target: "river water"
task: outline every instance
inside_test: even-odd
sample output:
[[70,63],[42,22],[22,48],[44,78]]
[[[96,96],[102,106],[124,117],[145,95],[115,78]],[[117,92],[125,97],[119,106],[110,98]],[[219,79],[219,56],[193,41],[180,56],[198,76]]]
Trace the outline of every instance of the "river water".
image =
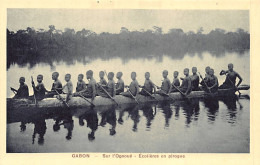
[[[157,104],[141,105],[125,105],[117,107],[100,107],[93,109],[84,108],[67,111],[60,109],[29,110],[25,109],[18,112],[8,112],[7,137],[7,152],[138,152],[160,152],[173,153],[177,152],[190,153],[250,153],[250,100],[243,98],[237,99],[228,98],[230,99],[212,100],[192,100],[192,102],[166,102]],[[250,56],[248,51],[242,54],[234,53],[225,53],[220,56],[216,56],[208,52],[200,54],[187,54],[181,59],[176,59],[166,55],[158,57],[154,56],[147,58],[139,58],[127,59],[113,58],[104,60],[100,58],[92,59],[85,59],[86,62],[73,61],[69,64],[62,62],[54,62],[52,66],[42,63],[36,64],[33,68],[29,64],[21,66],[14,64],[10,66],[7,71],[7,97],[12,97],[13,93],[8,89],[11,87],[17,88],[19,77],[24,76],[32,94],[32,89],[30,86],[30,76],[36,77],[39,73],[44,76],[44,83],[47,89],[50,89],[52,84],[51,74],[54,70],[60,72],[60,80],[64,83],[64,74],[71,73],[72,77],[72,81],[75,87],[77,80],[77,75],[81,73],[85,74],[87,70],[92,69],[94,72],[94,78],[99,81],[98,72],[102,70],[117,72],[122,71],[124,80],[127,85],[131,82],[130,75],[131,71],[136,71],[139,84],[143,84],[144,80],[144,73],[148,71],[151,73],[151,79],[155,84],[160,85],[162,78],[162,71],[166,68],[169,72],[169,79],[173,80],[173,71],[180,71],[180,77],[183,77],[183,68],[196,66],[200,72],[204,75],[204,67],[209,66],[215,69],[215,72],[219,79],[220,84],[224,81],[225,77],[219,76],[219,72],[223,69],[227,69],[228,63],[232,62],[234,65],[234,70],[238,72],[243,79],[243,84],[250,84]],[[249,91],[240,91],[244,94],[249,95]]]

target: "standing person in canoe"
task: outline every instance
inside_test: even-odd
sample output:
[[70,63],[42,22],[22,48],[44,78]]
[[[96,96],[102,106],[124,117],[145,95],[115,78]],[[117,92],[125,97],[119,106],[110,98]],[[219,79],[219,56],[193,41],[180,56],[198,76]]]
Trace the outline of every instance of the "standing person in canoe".
[[132,97],[133,94],[134,98],[139,92],[140,91],[138,81],[136,80],[137,74],[136,76],[136,72],[132,72],[131,75],[132,82],[131,82],[129,86],[126,86],[130,89],[126,92],[119,93],[122,95],[128,97]]
[[190,76],[191,81],[192,91],[198,91],[199,89],[199,79],[200,81],[199,77],[197,73],[197,67],[192,67],[192,71],[193,75]]
[[14,92],[16,92],[15,96],[12,98],[16,99],[27,98],[29,97],[29,92],[28,87],[25,83],[25,79],[24,77],[20,77],[19,81],[20,85],[19,89],[17,90],[11,87],[11,90]]
[[52,80],[54,80],[53,84],[52,85],[51,91],[47,91],[49,92],[46,94],[47,99],[49,97],[54,97],[52,96],[57,95],[57,91],[60,95],[62,92],[62,84],[58,78],[59,77],[59,73],[58,72],[54,72],[52,75]]
[[93,72],[92,70],[88,70],[86,73],[86,76],[89,81],[89,83],[88,83],[86,88],[83,90],[79,92],[74,93],[74,96],[82,96],[87,98],[91,98],[92,100],[93,101],[96,95],[96,81],[93,77]]
[[212,92],[210,93],[216,93],[218,91],[218,87],[219,83],[218,85],[218,79],[214,74],[214,69],[210,69],[209,74],[208,80],[209,78],[208,83],[209,90]]
[[183,80],[181,85],[179,89],[180,89],[180,91],[184,93],[186,95],[188,95],[191,91],[191,79],[189,75],[189,69],[187,68],[185,68],[184,71],[185,78]]
[[124,92],[124,86],[125,88],[124,84],[124,80],[123,82],[122,77],[123,73],[121,72],[117,72],[116,78],[118,79],[117,83],[116,84],[116,95],[121,94],[119,93]]
[[83,74],[79,74],[78,76],[78,80],[76,89],[76,93],[79,92],[84,91],[82,90],[86,89],[86,84],[84,80],[83,81],[84,75]]
[[66,74],[65,77],[65,81],[67,82],[63,87],[63,93],[67,94],[66,95],[66,102],[67,102],[72,98],[73,90],[73,85],[71,81],[71,75],[70,74]]
[[34,90],[34,93],[36,100],[41,100],[45,98],[45,94],[46,90],[44,85],[42,81],[43,81],[43,74],[42,76],[41,74],[37,76],[37,81],[38,83],[35,87],[35,84],[33,80],[32,81],[32,86]]
[[171,92],[176,92],[177,90],[177,88],[176,90],[174,86],[179,87],[180,86],[180,82],[178,77],[179,73],[178,71],[174,71],[173,76],[175,77],[173,79]]
[[[102,87],[104,87],[99,90],[103,90],[103,91],[100,96],[108,98],[110,98],[111,95],[112,99],[116,94],[116,90],[115,83],[113,79],[114,78],[114,74],[113,72],[109,72],[107,78],[108,76],[108,81],[107,85],[103,85],[99,83],[98,82],[98,86],[102,85]],[[104,91],[105,90],[107,91]]]
[[147,72],[145,74],[145,79],[144,86],[142,86],[142,89],[140,93],[139,94],[146,96],[151,96],[151,94],[156,92],[156,89],[153,82],[150,80],[150,74],[151,73]]
[[155,93],[162,95],[163,96],[164,96],[168,95],[170,92],[172,88],[171,86],[172,86],[170,81],[167,77],[168,75],[168,71],[166,70],[164,70],[162,74],[164,79],[162,82],[162,84],[160,88],[159,88],[160,90]]
[[97,95],[101,96],[105,96],[106,94],[102,88],[99,86],[101,86],[106,89],[107,85],[107,82],[104,77],[105,74],[104,71],[100,71],[99,74],[100,80],[97,87]]
[[[220,73],[220,75],[226,75],[226,78],[224,82],[219,88],[220,89],[236,88],[241,84],[242,80],[241,76],[236,72],[233,69],[233,64],[231,63],[229,64],[228,65],[228,70],[226,71],[222,70]],[[240,79],[239,80],[238,84],[236,86],[236,78]]]

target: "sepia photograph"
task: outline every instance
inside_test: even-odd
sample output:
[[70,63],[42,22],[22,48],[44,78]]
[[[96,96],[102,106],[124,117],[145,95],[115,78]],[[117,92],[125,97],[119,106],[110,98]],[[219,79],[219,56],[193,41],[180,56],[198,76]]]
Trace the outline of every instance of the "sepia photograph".
[[130,9],[105,9],[7,8],[6,44],[6,153],[152,153],[250,153],[250,21],[249,10],[224,10]]

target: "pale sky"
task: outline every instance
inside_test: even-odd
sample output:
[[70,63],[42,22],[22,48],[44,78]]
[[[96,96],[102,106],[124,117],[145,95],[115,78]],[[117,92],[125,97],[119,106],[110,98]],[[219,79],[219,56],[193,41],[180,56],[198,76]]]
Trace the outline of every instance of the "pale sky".
[[245,10],[118,10],[120,9],[114,10],[69,9],[7,9],[7,28],[12,31],[16,31],[20,29],[25,29],[28,27],[32,27],[37,30],[41,28],[47,30],[49,25],[54,25],[56,29],[63,30],[66,28],[72,28],[76,31],[82,30],[84,28],[99,33],[103,32],[118,33],[120,32],[121,27],[127,27],[130,31],[143,29],[145,30],[150,29],[154,26],[162,27],[163,32],[167,33],[170,28],[180,28],[187,32],[192,30],[196,32],[202,26],[205,34],[216,28],[224,29],[227,31],[236,31],[237,28],[241,28],[249,32],[249,11]]

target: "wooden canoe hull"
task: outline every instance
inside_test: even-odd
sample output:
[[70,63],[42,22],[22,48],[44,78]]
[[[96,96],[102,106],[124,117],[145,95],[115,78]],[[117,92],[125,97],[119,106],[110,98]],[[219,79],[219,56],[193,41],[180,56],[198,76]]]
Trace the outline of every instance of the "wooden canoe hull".
[[[187,99],[187,97],[185,97],[178,92],[174,92],[176,93],[170,93],[170,97],[166,96],[162,96],[158,94],[155,95],[155,99],[149,96],[137,95],[136,98],[139,103],[144,103],[162,101],[180,100]],[[33,100],[23,99],[17,99],[7,98],[7,108],[8,110],[17,109],[25,107],[36,107]],[[37,102],[37,107],[42,108],[63,107],[65,107],[64,103],[60,100],[56,98],[47,98]],[[68,101],[68,105],[71,107],[88,107],[92,105],[81,97],[72,97],[72,99]],[[96,106],[104,106],[111,105],[115,104],[115,102],[109,98],[105,98],[100,96],[98,96],[94,99],[93,104]],[[120,95],[116,95],[115,97],[115,101],[119,104],[127,104],[136,103],[134,99]],[[207,93],[203,91],[192,91],[188,96],[188,98],[201,98],[208,97]],[[236,92],[232,89],[221,89],[214,95],[218,97],[227,96],[235,93]],[[242,86],[238,88],[240,89],[238,90],[248,90],[250,86],[244,87],[246,86]]]

